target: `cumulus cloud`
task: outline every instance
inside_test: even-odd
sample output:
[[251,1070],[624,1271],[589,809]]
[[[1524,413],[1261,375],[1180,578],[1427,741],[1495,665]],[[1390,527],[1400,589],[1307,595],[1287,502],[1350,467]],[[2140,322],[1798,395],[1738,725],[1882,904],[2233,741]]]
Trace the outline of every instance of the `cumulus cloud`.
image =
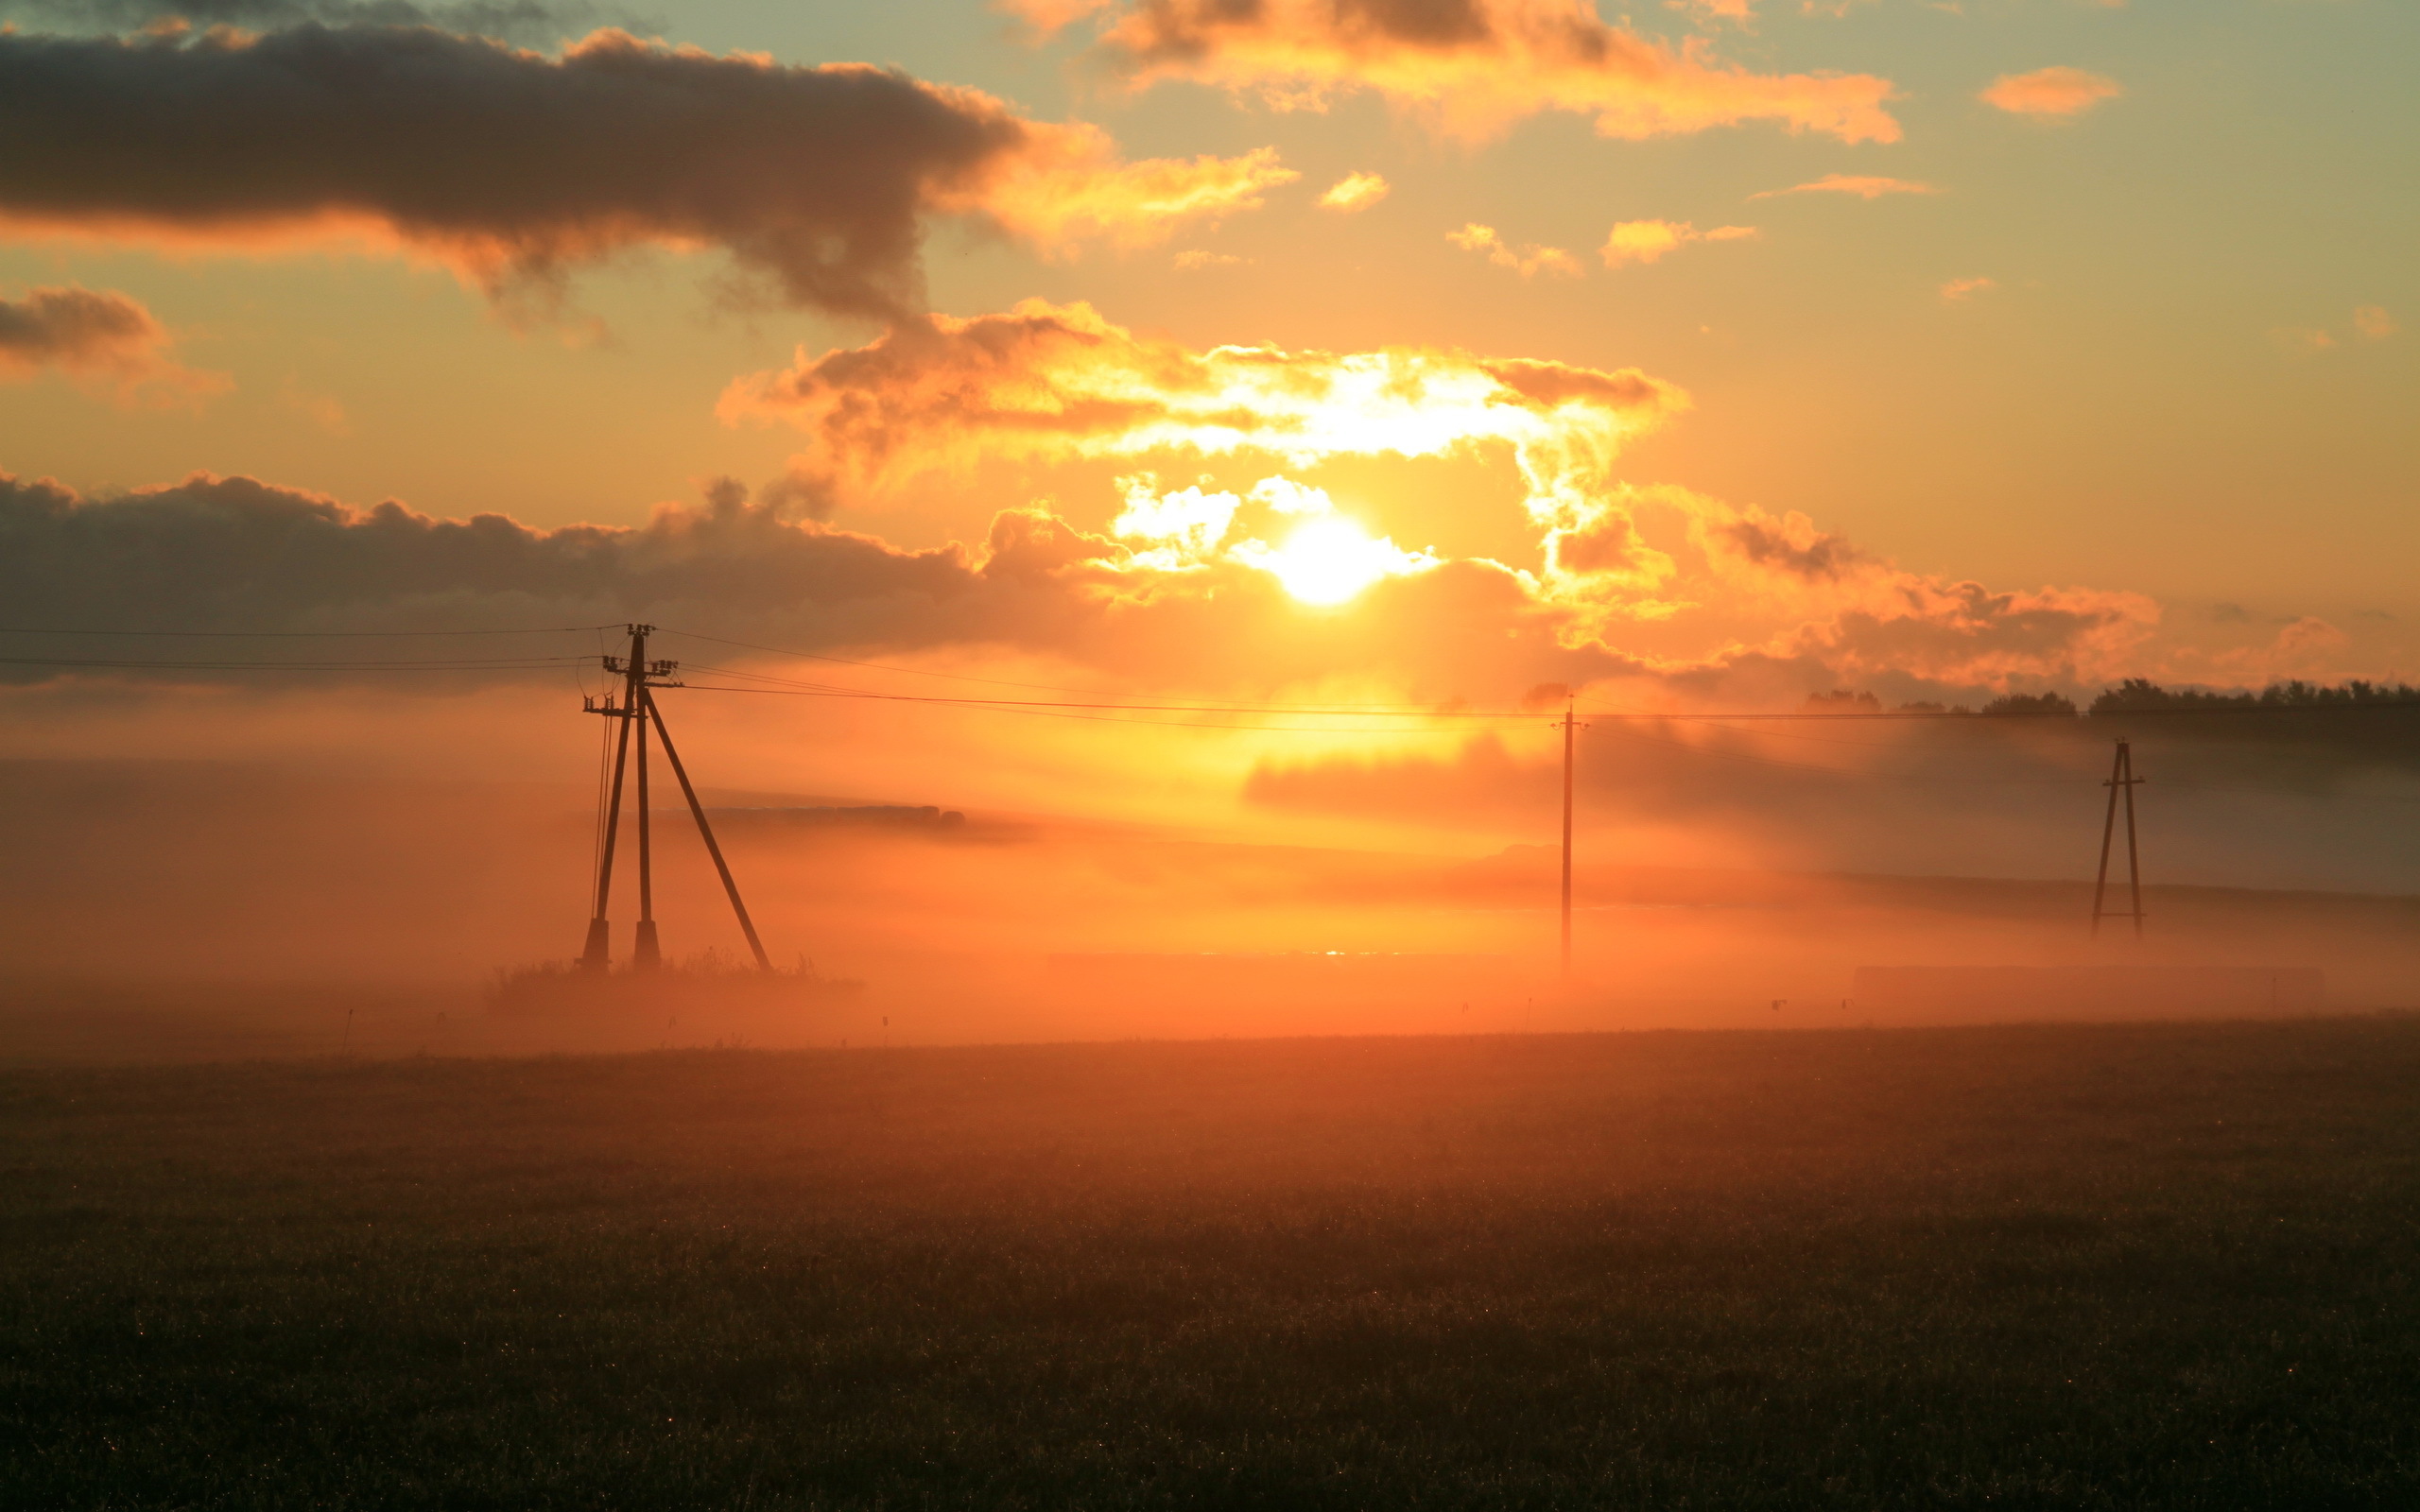
[[1181,79],[1256,94],[1276,109],[1322,109],[1331,94],[1367,88],[1426,116],[1446,133],[1485,139],[1533,114],[1555,110],[1592,115],[1600,135],[1631,139],[1693,132],[1754,120],[1855,141],[1896,141],[1901,129],[1883,106],[1894,92],[1888,79],[1829,73],[1761,75],[1720,61],[1699,41],[1673,49],[1602,20],[1590,0],[1007,0],[1046,35],[1088,15],[1098,15],[1097,60],[1137,88]]
[[928,468],[964,465],[980,456],[1132,456],[1165,448],[1207,455],[1259,452],[1301,465],[1338,455],[1435,456],[1493,444],[1510,448],[1527,480],[1531,516],[1551,524],[1593,516],[1614,457],[1629,438],[1657,427],[1687,404],[1680,389],[1633,369],[1610,370],[1420,347],[1345,353],[1247,345],[1196,349],[1114,324],[1088,305],[1028,301],[1008,312],[963,318],[936,316],[898,326],[868,345],[798,356],[793,366],[735,380],[720,401],[726,421],[778,421],[807,432],[814,446],[797,464],[807,474],[864,487]]
[[[1240,500],[1263,520],[1253,532],[1229,532],[1215,519],[1226,504],[1130,479],[1126,540],[1085,530],[1040,506],[997,510],[974,542],[907,551],[872,537],[786,518],[728,481],[710,486],[700,506],[662,506],[647,525],[535,528],[500,514],[438,519],[391,501],[368,508],[252,478],[201,475],[113,497],[86,497],[53,482],[0,476],[0,588],[18,624],[118,631],[379,631],[602,624],[641,619],[667,627],[837,655],[1030,653],[1151,689],[1268,689],[1350,674],[1425,697],[1484,696],[1568,672],[1600,676],[1636,663],[1602,647],[1569,649],[1557,637],[1564,618],[1511,571],[1488,562],[1439,561],[1359,530],[1320,496],[1288,495],[1283,479]],[[211,664],[186,671],[30,664],[31,660],[174,662],[310,661],[428,654],[411,643],[360,642],[340,652],[260,644],[12,636],[5,650],[12,681],[63,678],[206,679],[250,676]],[[591,639],[568,644],[505,641],[472,654],[594,652]],[[562,678],[562,666],[463,669],[469,678]],[[1304,606],[1331,602],[1321,634],[1304,634]],[[724,646],[711,660],[747,657]]]
[[1530,244],[1515,247],[1506,243],[1494,228],[1474,222],[1447,234],[1447,240],[1464,250],[1484,253],[1491,264],[1513,270],[1527,279],[1543,270],[1569,276],[1580,276],[1583,270],[1578,259],[1563,249]]
[[[812,438],[796,466],[829,490],[883,486],[920,470],[995,457],[1241,456],[1299,468],[1341,455],[1510,455],[1539,544],[1533,565],[1431,561],[1349,520],[1302,542],[1302,562],[1398,583],[1461,569],[1498,575],[1516,607],[1490,610],[1663,678],[1708,677],[1735,664],[1792,665],[1816,681],[1879,670],[1961,688],[2091,677],[2116,668],[2156,621],[2156,608],[2136,595],[2079,589],[2002,590],[1906,571],[1791,512],[1773,515],[1677,490],[1632,488],[1613,475],[1622,446],[1679,412],[1685,397],[1649,375],[1418,348],[1344,353],[1253,347],[1197,349],[1118,327],[1086,306],[1029,301],[1009,312],[965,319],[940,317],[735,383],[724,397],[725,417],[794,423]],[[1122,593],[1161,592],[1148,574],[1188,574],[1204,584],[1239,563],[1274,574],[1299,525],[1340,518],[1323,495],[1280,474],[1245,492],[1136,474],[1127,478],[1109,534],[1127,554],[1099,579]],[[1634,632],[1654,626],[1654,656]],[[1475,623],[1461,633],[1482,638],[1499,631]]]
[[[1775,515],[1677,488],[1635,490],[1626,513],[1660,507],[1682,517],[1697,566],[1735,606],[1760,605],[1779,627],[1770,639],[1745,649],[1774,659],[1810,661],[1848,677],[1904,676],[1950,686],[2078,684],[2122,676],[2159,621],[2158,605],[2139,593],[2051,586],[2030,592],[1992,590],[1981,584],[1912,572],[1822,529],[1797,510]],[[1703,587],[1695,596],[1718,596]]]
[[[647,525],[534,528],[500,514],[441,520],[389,502],[368,508],[249,478],[206,475],[104,499],[0,474],[0,589],[19,624],[115,630],[384,630],[597,624],[632,620],[830,654],[1011,651],[1043,655],[1157,688],[1271,687],[1345,677],[1413,696],[1504,702],[1542,682],[1622,685],[1680,702],[1795,699],[1852,680],[1934,691],[2077,686],[2141,671],[2131,660],[2158,615],[2140,596],[2073,588],[2013,592],[1907,571],[1790,513],[1773,515],[1679,490],[1597,485],[1593,507],[1554,521],[1541,573],[1406,549],[1309,486],[1277,475],[1237,491],[1134,473],[1120,480],[1119,508],[1104,530],[1085,530],[1044,506],[997,509],[971,541],[918,551],[804,520],[723,481],[699,506],[662,506]],[[261,646],[130,643],[11,638],[8,656],[215,662],[261,657]],[[2274,654],[2308,657],[2334,633],[2313,622],[2282,636]],[[1636,630],[1685,631],[1694,648],[1650,651]],[[114,674],[14,664],[17,679]],[[1663,618],[1638,612],[1660,591]]]
[[1996,289],[1998,285],[1996,280],[1984,276],[1972,276],[1953,279],[1945,282],[1939,288],[1940,297],[1946,301],[1962,301],[1977,294]]
[[122,403],[174,406],[192,403],[231,387],[226,375],[189,370],[169,359],[170,335],[144,305],[124,293],[70,285],[35,287],[16,301],[0,297],[0,379],[27,377],[51,369],[112,387]]
[[859,64],[786,67],[755,55],[717,56],[601,30],[554,58],[430,29],[301,27],[259,36],[75,38],[0,34],[0,231],[234,249],[354,242],[446,262],[493,291],[551,287],[569,267],[632,247],[720,248],[783,300],[835,311],[893,317],[917,304],[919,237],[928,216],[959,215],[995,225],[1050,253],[1093,241],[1139,246],[1184,224],[1255,206],[1263,191],[1294,177],[1266,149],[1237,157],[1123,163],[1097,127],[1028,121],[994,97]]
[[2020,75],[2003,75],[1979,95],[1987,103],[2011,113],[2055,118],[2075,116],[2124,93],[2114,79],[2072,67],[2053,66]]
[[2375,305],[2362,305],[2354,310],[2353,320],[2355,329],[2363,338],[2374,341],[2382,341],[2396,334],[2399,329],[2398,323],[2385,307]]
[[1375,173],[1357,171],[1348,175],[1323,193],[1317,202],[1319,207],[1345,214],[1357,213],[1374,206],[1390,193],[1391,186],[1386,179]]
[[1869,201],[1889,195],[1935,195],[1943,191],[1928,183],[1887,177],[1835,174],[1788,188],[1759,192],[1749,198],[1758,199],[1807,194],[1835,194],[1855,196]]
[[1634,264],[1651,264],[1683,246],[1697,242],[1719,242],[1754,238],[1762,234],[1757,227],[1725,226],[1700,232],[1691,223],[1661,220],[1642,220],[1617,223],[1599,251],[1607,268],[1616,268]]

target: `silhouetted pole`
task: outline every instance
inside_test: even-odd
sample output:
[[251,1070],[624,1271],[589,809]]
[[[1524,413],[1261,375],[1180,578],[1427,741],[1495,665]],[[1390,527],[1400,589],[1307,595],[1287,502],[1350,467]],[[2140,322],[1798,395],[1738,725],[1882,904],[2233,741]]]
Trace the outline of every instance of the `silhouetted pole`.
[[[2133,788],[2145,781],[2133,774],[2129,741],[2120,737],[2116,743],[2112,777],[2103,784],[2110,789],[2093,904],[2092,934],[2096,938],[2103,917],[2132,917],[2135,937],[2142,937],[2144,918],[2140,891],[2139,860]],[[2131,913],[2122,916],[2104,910],[2107,875],[2121,792],[2127,826]]]
[[[624,706],[617,710],[609,696],[603,707],[590,711],[622,720],[616,745],[608,806],[605,835],[598,868],[596,902],[579,965],[602,971],[610,963],[610,930],[608,909],[631,736],[630,714],[643,673],[644,638],[649,627],[632,626],[631,657],[624,671],[626,679]],[[642,775],[642,823],[644,827],[644,779]]]
[[1563,722],[1564,747],[1561,881],[1561,968],[1565,979],[1570,975],[1572,949],[1572,864],[1574,789],[1574,731],[1576,728],[1574,703],[1567,700],[1566,714]]
[[711,828],[704,811],[674,747],[658,706],[649,694],[645,702],[666,757],[674,773],[759,968],[769,972],[772,967]]
[[[605,905],[613,895],[613,848],[622,827],[622,765],[630,759],[630,722],[625,717],[613,752],[613,795],[605,802],[605,849],[597,861],[597,912],[588,918],[588,948],[580,952],[580,964],[589,971],[605,971],[613,957],[613,925],[605,921]],[[614,719],[614,699],[607,699],[605,706],[593,712]]]
[[632,673],[629,688],[630,704],[623,718],[636,724],[636,775],[639,917],[633,945],[632,971],[652,972],[660,963],[656,925],[652,916],[650,795],[648,756],[648,731],[645,713],[647,696],[644,679],[645,627],[634,627],[631,655]]

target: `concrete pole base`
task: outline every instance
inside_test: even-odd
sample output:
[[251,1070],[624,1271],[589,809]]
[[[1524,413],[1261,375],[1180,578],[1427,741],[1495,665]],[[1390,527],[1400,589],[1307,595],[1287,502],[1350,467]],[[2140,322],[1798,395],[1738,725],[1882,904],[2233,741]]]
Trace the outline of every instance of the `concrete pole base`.
[[578,965],[584,970],[604,971],[609,965],[610,923],[604,917],[593,918],[589,923],[585,945]]
[[632,955],[632,970],[640,971],[653,971],[661,965],[656,925],[653,920],[642,920],[637,924]]

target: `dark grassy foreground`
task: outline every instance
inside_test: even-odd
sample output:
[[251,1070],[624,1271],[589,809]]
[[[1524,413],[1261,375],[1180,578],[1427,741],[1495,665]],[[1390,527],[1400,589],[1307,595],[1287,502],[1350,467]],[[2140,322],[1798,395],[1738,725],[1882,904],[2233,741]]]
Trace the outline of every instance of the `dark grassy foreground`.
[[2288,1024],[1199,1044],[9,1073],[0,1076],[0,1505],[31,1508],[232,1507],[2412,1507],[2420,1493],[2420,1021]]

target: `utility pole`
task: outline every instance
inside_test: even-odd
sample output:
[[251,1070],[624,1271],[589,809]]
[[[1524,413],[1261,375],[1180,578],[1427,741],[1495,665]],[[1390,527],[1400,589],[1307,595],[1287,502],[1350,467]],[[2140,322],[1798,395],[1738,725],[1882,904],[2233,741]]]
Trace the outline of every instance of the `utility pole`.
[[663,747],[759,968],[769,972],[772,967],[694,788],[678,755],[651,689],[682,685],[670,679],[677,671],[677,662],[647,659],[647,640],[654,627],[633,624],[627,658],[602,657],[604,668],[624,679],[619,703],[610,694],[602,703],[584,698],[583,711],[620,721],[599,853],[594,910],[579,965],[584,969],[602,972],[610,963],[609,902],[626,773],[635,739],[639,918],[633,941],[631,968],[648,973],[661,968],[661,956],[652,907],[650,784],[648,750],[650,730]]
[[[2134,787],[2147,781],[2133,774],[2129,741],[2121,736],[2116,742],[2112,777],[2104,783],[2110,790],[2093,905],[2092,935],[2097,938],[2103,917],[2131,917],[2137,940],[2142,937],[2144,914],[2142,906]],[[2131,910],[2123,912],[2103,908],[2110,859],[2121,791],[2127,830]]]
[[1567,698],[1565,718],[1558,722],[1564,733],[1562,840],[1561,868],[1561,969],[1567,983],[1571,971],[1572,944],[1572,858],[1574,805],[1574,762],[1576,720],[1576,700]]

